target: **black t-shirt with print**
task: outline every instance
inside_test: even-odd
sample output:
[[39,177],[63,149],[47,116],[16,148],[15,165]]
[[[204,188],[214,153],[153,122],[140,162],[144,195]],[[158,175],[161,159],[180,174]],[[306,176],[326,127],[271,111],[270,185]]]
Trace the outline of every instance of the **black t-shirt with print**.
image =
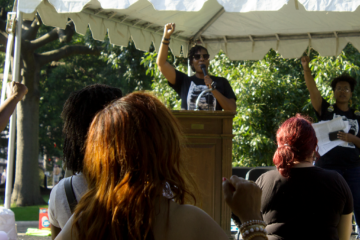
[[[197,78],[195,75],[190,77],[185,74],[181,72],[176,70],[176,77],[175,84],[168,83],[179,95],[182,101],[181,105],[181,109],[186,110],[194,110],[196,101],[200,93],[204,90],[209,88],[204,84],[204,79]],[[211,78],[216,84],[216,89],[227,98],[230,99],[232,98],[236,100],[235,95],[227,79],[220,77],[211,76]],[[221,110],[223,109],[217,101],[211,92],[208,92],[203,95],[200,100],[199,105],[199,110]]]
[[[360,166],[360,149],[352,143],[347,143],[346,146],[338,146],[332,149],[324,155],[316,162],[315,166],[326,167],[351,167]],[[354,135],[360,138],[359,124],[360,116],[357,116],[354,112],[353,108],[346,112],[342,111],[335,105],[330,106],[330,104],[323,99],[321,107],[321,116],[315,111],[319,121],[331,120],[337,117],[342,116],[343,120],[349,121],[350,128],[349,133]]]

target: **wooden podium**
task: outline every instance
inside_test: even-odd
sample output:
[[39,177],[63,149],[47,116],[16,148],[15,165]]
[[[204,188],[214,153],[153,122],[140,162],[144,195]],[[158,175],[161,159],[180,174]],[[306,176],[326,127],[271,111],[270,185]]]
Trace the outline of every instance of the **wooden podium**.
[[171,111],[179,121],[187,139],[187,151],[188,159],[187,163],[190,171],[200,190],[201,199],[197,199],[197,205],[205,211],[223,228],[226,233],[230,236],[230,225],[231,213],[230,209],[225,203],[222,191],[222,177],[230,178],[232,171],[232,139],[234,135],[232,133],[232,126],[233,118],[236,112],[230,111],[192,111],[180,110],[182,111]]

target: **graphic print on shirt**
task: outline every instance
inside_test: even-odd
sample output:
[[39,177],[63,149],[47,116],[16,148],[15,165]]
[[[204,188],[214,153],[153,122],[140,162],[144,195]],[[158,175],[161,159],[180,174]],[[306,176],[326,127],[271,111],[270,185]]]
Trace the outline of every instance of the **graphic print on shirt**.
[[[196,101],[198,97],[203,90],[207,90],[209,88],[205,85],[196,85],[192,80],[190,86],[189,91],[187,97],[187,102],[188,110],[194,110],[196,107]],[[208,110],[215,111],[216,109],[216,103],[217,105],[216,99],[211,92],[206,92],[208,93],[203,94],[199,102],[199,110]]]
[[[359,131],[359,125],[357,119],[349,119],[345,116],[339,115],[337,115],[334,113],[333,119],[337,117],[343,117],[341,118],[345,121],[348,121],[349,123],[350,128],[349,133],[353,134],[353,135],[357,136],[357,135]],[[346,142],[342,144],[339,146],[351,148],[355,148],[355,144]]]

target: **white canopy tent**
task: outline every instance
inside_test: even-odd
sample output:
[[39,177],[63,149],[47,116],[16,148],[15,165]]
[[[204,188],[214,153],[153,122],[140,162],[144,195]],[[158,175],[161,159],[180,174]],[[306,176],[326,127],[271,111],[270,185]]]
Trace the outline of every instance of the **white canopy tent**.
[[[42,0],[19,0],[17,17],[32,20],[37,12],[45,25],[64,28],[69,18],[74,22],[76,32],[84,35],[89,25],[94,39],[103,40],[108,32],[111,44],[127,46],[129,39],[132,38],[137,48],[141,50],[147,51],[152,41],[157,49],[161,42],[164,25],[169,22],[176,22],[176,30],[172,37],[170,47],[174,54],[186,57],[190,46],[195,43],[204,45],[212,57],[222,49],[231,60],[257,60],[262,58],[271,48],[277,51],[285,58],[292,58],[299,57],[309,46],[315,49],[323,56],[331,56],[338,55],[348,42],[352,43],[356,48],[360,49],[360,0],[210,0]],[[10,133],[8,157],[8,179],[12,179],[14,132],[14,116]],[[21,32],[19,28],[16,37],[15,51],[14,80],[18,80],[17,69],[19,61]],[[10,208],[11,181],[7,181],[5,207]]]
[[172,38],[170,47],[175,55],[180,55],[182,45],[183,56],[187,56],[188,48],[196,42],[207,47],[212,57],[222,49],[231,60],[257,60],[262,58],[271,48],[277,51],[285,58],[292,58],[299,57],[309,45],[324,56],[338,55],[349,41],[360,50],[360,9],[357,9],[360,4],[360,0],[223,0],[81,0],[20,0],[20,11],[24,13],[24,19],[33,19],[35,12],[39,14],[44,24],[64,28],[69,18],[74,21],[77,33],[85,34],[89,25],[95,40],[103,40],[108,31],[111,44],[127,46],[130,37],[134,40],[136,47],[141,50],[147,51],[152,41],[157,49],[160,44],[164,25],[168,22],[176,22],[176,31]]

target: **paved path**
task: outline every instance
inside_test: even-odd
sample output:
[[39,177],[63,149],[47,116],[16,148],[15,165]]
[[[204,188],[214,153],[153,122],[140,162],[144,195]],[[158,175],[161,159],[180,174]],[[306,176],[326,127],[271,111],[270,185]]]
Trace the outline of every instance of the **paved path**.
[[33,236],[29,236],[25,235],[27,228],[39,228],[38,221],[18,221],[16,222],[18,235],[18,240],[51,240],[51,238],[50,236],[46,237]]

